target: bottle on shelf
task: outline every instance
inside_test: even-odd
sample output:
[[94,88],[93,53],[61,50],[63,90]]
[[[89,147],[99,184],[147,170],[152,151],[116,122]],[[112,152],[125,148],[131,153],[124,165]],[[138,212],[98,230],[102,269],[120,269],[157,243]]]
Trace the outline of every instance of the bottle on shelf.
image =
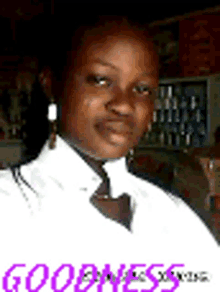
[[180,108],[185,109],[187,108],[187,100],[186,96],[182,95],[181,97],[180,95]]
[[164,99],[164,106],[166,110],[170,110],[168,109],[172,108],[172,104],[171,102],[173,93],[173,89],[172,86],[168,86],[167,89],[167,93]]
[[199,106],[196,110],[196,122],[199,123],[200,123],[200,122],[205,120],[205,110],[200,107]]
[[173,113],[172,108],[169,108],[168,111],[168,120],[167,118],[168,123],[172,123],[173,119]]
[[189,122],[186,125],[185,131],[186,135],[186,146],[189,147],[193,146],[193,141],[194,131],[195,131],[193,123]]
[[172,132],[172,123],[167,122],[165,125],[166,131],[168,132]]
[[173,145],[173,133],[169,132],[168,135],[168,146],[172,147]]
[[175,145],[176,147],[180,147],[180,142],[181,136],[179,132],[177,134],[176,132],[175,139]]
[[159,95],[158,99],[155,103],[155,107],[153,115],[153,121],[151,135],[151,139],[152,145],[179,147],[183,148],[192,146],[197,147],[203,146],[206,139],[206,121],[207,123],[206,114],[207,109],[206,104],[207,99],[205,91],[206,90],[206,86],[197,82],[190,84],[183,82],[179,82],[179,83],[163,85],[159,87]]
[[165,97],[165,93],[166,95],[165,91],[166,93],[166,87],[164,86],[160,86],[159,89],[159,97],[162,101]]
[[152,128],[152,123],[150,123],[152,122],[148,123],[147,132],[145,133],[145,137],[144,138],[147,144],[150,145],[151,144],[151,140]]
[[173,119],[175,123],[180,123],[180,109],[177,109],[173,111]]
[[159,110],[162,108],[162,100],[160,97],[156,99],[154,103],[154,109],[158,111]]
[[181,135],[185,135],[186,126],[185,123],[181,122],[179,125],[179,131]]
[[192,134],[191,133],[187,133],[185,137],[186,137],[186,142],[185,143],[186,147],[188,147],[192,146]]
[[163,131],[161,131],[160,136],[160,144],[162,147],[165,146],[165,132]]
[[180,143],[180,147],[185,147],[186,145],[186,133],[185,128],[186,130],[186,126],[183,122],[179,124],[179,135]]
[[159,123],[163,124],[165,121],[165,111],[162,107],[162,109],[158,111],[158,113]]
[[178,99],[176,95],[174,95],[172,99],[172,108],[173,110],[177,110],[179,106],[179,104]]
[[171,85],[168,86],[167,95],[169,99],[172,99],[173,93],[173,86]]
[[189,122],[186,126],[186,133],[193,134],[194,132],[194,127],[193,123]]
[[178,124],[174,122],[171,124],[172,143],[173,146],[178,146],[178,142],[177,140],[178,138],[177,137],[179,128],[178,130]]
[[198,105],[197,104],[196,96],[191,96],[190,99],[190,108],[191,110],[195,110]]
[[158,114],[157,110],[154,110],[153,113],[153,123],[157,123],[158,119],[158,116],[157,118]]
[[205,123],[201,121],[202,122],[198,123],[197,128],[197,130],[200,136],[205,136],[206,134],[206,128]]
[[197,134],[199,138],[199,142],[201,146],[203,146],[206,140],[206,127],[204,122],[200,122],[197,126]]
[[182,109],[182,114],[181,121],[184,123],[188,123],[189,121],[189,113],[187,108],[183,108],[185,109]]

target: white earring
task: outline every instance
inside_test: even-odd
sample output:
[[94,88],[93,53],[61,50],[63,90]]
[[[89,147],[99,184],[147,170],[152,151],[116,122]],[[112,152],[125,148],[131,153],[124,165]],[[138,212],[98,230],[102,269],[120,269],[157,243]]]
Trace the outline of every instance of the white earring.
[[50,149],[54,149],[56,146],[56,142],[57,124],[57,105],[53,96],[51,97],[51,101],[48,107],[48,118],[50,125],[50,132],[49,143],[49,147]]

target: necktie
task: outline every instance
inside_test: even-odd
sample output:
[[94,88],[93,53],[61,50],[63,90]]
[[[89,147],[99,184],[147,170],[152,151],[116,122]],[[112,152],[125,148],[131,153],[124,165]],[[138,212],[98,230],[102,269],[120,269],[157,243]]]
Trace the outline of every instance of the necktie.
[[131,197],[126,194],[122,194],[119,198],[115,199],[110,197],[109,188],[109,179],[105,178],[103,182],[99,188],[91,198],[91,200],[90,200],[94,207],[96,207],[102,214],[108,218],[113,220],[121,224],[129,230],[130,230],[130,228],[132,217],[132,213],[130,207],[130,198]]
[[98,209],[100,213],[101,213],[108,218],[113,220],[121,224],[130,230],[130,225],[132,218],[132,213],[130,207],[130,197],[126,194],[122,194],[119,198],[115,199],[111,198],[110,189],[110,182],[106,172],[103,168],[104,161],[98,161],[92,158],[76,148],[76,152],[82,157],[93,170],[103,178],[103,182],[95,193],[90,199],[90,201],[94,207]]

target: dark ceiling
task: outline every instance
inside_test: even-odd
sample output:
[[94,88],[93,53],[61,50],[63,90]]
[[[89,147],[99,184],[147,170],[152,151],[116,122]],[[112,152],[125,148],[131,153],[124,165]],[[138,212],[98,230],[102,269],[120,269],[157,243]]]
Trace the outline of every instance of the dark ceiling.
[[[187,1],[170,1],[144,0],[140,1],[118,0],[87,1],[83,0],[74,1],[60,0],[30,0],[31,3],[38,2],[44,4],[44,13],[40,13],[33,16],[30,20],[20,21],[16,22],[15,36],[16,42],[13,42],[11,46],[14,48],[12,54],[21,54],[25,55],[30,54],[43,54],[47,49],[50,56],[55,47],[65,47],[65,35],[68,39],[69,32],[72,28],[73,22],[80,23],[79,19],[83,19],[82,23],[86,22],[90,23],[89,16],[100,15],[123,15],[134,21],[143,24],[148,24],[154,21],[171,17],[208,8],[217,6],[219,3],[216,1],[203,2]],[[1,38],[0,51],[5,54],[4,44],[9,47],[8,43],[12,42],[12,32],[10,19],[3,16],[1,19],[1,27],[4,27]],[[177,27],[177,35],[178,33],[178,25]]]
[[54,14],[58,15],[62,18],[77,12],[78,15],[83,14],[83,15],[94,12],[101,15],[126,15],[136,20],[138,20],[144,23],[149,23],[158,20],[162,20],[166,18],[187,13],[205,9],[210,7],[214,7],[220,5],[220,1],[208,1],[204,2],[200,1],[156,1],[150,0],[135,1],[123,0],[101,1],[87,1],[83,0],[79,1],[55,0],[54,9]]

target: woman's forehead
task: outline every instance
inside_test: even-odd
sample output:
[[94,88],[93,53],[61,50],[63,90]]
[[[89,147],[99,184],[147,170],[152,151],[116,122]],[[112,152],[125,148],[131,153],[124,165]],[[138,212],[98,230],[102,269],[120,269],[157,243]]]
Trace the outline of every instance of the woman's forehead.
[[142,63],[152,63],[152,60],[154,60],[154,67],[155,65],[156,54],[152,43],[146,40],[141,40],[137,38],[126,35],[111,35],[109,34],[104,37],[100,36],[96,38],[91,41],[87,40],[83,45],[80,55],[78,53],[77,62],[79,66],[81,62],[85,64],[91,60],[100,58],[104,61],[105,60],[112,60],[116,61],[119,60],[121,61],[122,59],[127,60],[129,66],[129,62],[137,63],[135,62]]
[[[138,63],[141,62],[146,66],[149,66],[157,72],[158,62],[158,57],[156,52],[154,48],[154,45],[150,38],[147,38],[146,34],[142,31],[138,32],[126,27],[121,30],[119,28],[115,29],[105,30],[105,27],[90,30],[86,31],[86,32],[81,40],[80,45],[76,50],[68,52],[68,58],[69,62],[66,68],[68,72],[75,71],[75,72],[88,63],[90,59],[98,58],[102,58],[104,60],[108,60],[108,58],[115,57],[115,54],[119,54],[121,52],[127,51],[127,55],[131,55],[132,51],[139,59]],[[66,81],[66,74],[64,74],[64,78]]]

